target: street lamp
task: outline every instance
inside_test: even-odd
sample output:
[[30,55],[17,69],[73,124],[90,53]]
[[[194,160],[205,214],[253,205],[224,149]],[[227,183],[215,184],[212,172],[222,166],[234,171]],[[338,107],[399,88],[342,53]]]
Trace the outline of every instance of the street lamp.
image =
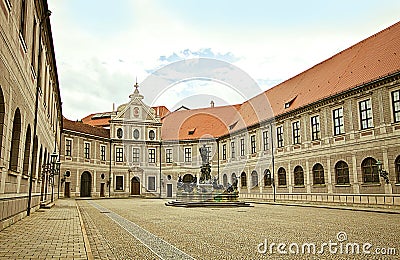
[[51,154],[51,161],[50,159],[51,164],[50,173],[50,179],[52,190],[51,198],[51,202],[53,202],[54,198],[54,176],[58,174],[57,169],[58,166],[59,168],[59,163],[58,165],[57,161],[58,156],[55,151]]
[[385,179],[387,185],[388,184],[389,184],[388,172],[382,169],[382,167],[383,163],[379,160],[374,164],[378,167],[379,176]]

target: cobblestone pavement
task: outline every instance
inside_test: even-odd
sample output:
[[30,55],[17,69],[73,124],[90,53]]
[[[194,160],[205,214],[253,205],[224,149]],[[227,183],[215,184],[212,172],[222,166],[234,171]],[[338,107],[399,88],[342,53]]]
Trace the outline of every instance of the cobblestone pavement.
[[0,259],[87,259],[82,231],[79,217],[76,205],[75,200],[58,200],[55,206],[50,209],[41,209],[35,212],[0,232]]
[[[149,232],[158,239],[196,259],[266,259],[272,258],[283,259],[400,259],[400,215],[370,212],[348,211],[332,209],[308,208],[258,204],[250,208],[182,208],[166,207],[163,200],[139,199],[104,199],[106,200],[78,201],[93,254],[95,259],[169,259],[157,253],[149,244],[141,239],[138,233]],[[372,254],[363,254],[363,246]],[[316,245],[316,252],[314,255],[312,243]],[[280,242],[287,246],[278,248]],[[350,252],[356,252],[359,244],[360,254]],[[129,229],[135,225],[139,229]],[[294,254],[299,246],[299,254]],[[280,255],[279,250],[287,252]],[[303,246],[306,253],[302,254]],[[317,252],[323,250],[323,255]]]

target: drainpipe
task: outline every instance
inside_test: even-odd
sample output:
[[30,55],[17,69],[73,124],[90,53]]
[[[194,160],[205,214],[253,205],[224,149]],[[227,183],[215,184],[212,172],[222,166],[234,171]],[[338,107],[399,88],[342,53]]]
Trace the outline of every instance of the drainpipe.
[[274,141],[273,130],[273,126],[271,123],[271,149],[272,167],[272,177],[273,195],[273,200],[275,203],[276,199],[275,180],[275,171],[274,150]]
[[219,177],[220,179],[220,152],[219,147],[220,149],[219,144],[219,139],[215,140],[217,141],[217,168],[218,180],[218,184],[220,184]]
[[162,154],[161,150],[162,148],[162,143],[160,140],[159,145],[159,180],[160,178],[159,184],[160,182],[159,186],[160,188],[159,195],[160,199],[162,195],[161,196],[162,191],[161,193],[162,184],[161,186],[162,170],[162,156],[161,158]]
[[111,197],[111,186],[112,176],[111,178],[112,170],[112,140],[110,137],[109,159],[109,181],[108,179],[109,185],[108,184],[109,192],[109,197]]

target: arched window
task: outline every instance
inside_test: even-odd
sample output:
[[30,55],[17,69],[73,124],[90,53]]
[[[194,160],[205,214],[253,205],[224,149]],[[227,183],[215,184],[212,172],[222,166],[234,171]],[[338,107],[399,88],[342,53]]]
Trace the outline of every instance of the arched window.
[[264,186],[271,186],[272,184],[272,178],[271,173],[269,169],[266,169],[264,172]]
[[278,186],[286,186],[286,172],[284,168],[282,167],[278,169]]
[[227,175],[225,173],[223,176],[223,186],[226,187],[227,187],[228,181]]
[[325,184],[324,175],[324,170],[322,165],[318,163],[316,164],[315,164],[312,170],[313,172],[313,181],[314,185],[317,184]]
[[23,165],[23,169],[22,173],[25,175],[28,175],[29,163],[30,154],[31,140],[31,132],[30,125],[28,125],[26,133],[25,143],[24,156]]
[[232,173],[231,176],[231,183],[233,184],[237,178],[235,173]]
[[246,174],[247,173],[243,172],[241,174],[241,185],[242,187],[246,187],[247,185],[247,179]]
[[258,185],[258,175],[256,171],[254,171],[256,170],[252,171],[251,176],[252,187],[257,187]]
[[400,183],[400,155],[396,158],[395,162],[395,166],[396,182],[399,183]]
[[379,177],[378,168],[376,164],[377,161],[373,158],[371,157],[367,157],[369,158],[364,159],[361,165],[362,169],[363,181],[365,183],[379,183]]
[[14,114],[13,125],[12,132],[11,147],[10,154],[9,169],[13,171],[17,171],[18,169],[19,155],[20,142],[21,126],[21,116],[19,108],[17,108]]
[[294,184],[297,186],[303,186],[304,184],[304,172],[302,167],[300,166],[296,166],[294,170]]
[[348,184],[350,183],[349,178],[349,168],[347,163],[343,161],[340,161],[336,163],[335,168],[336,184]]

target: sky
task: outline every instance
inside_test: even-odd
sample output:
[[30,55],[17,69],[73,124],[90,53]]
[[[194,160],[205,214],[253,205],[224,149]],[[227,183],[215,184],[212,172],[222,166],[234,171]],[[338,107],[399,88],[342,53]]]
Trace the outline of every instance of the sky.
[[[49,8],[52,12],[51,23],[64,116],[72,120],[78,120],[92,113],[111,111],[115,107],[128,102],[136,81],[140,84],[164,67],[182,61],[201,58],[213,59],[230,64],[256,81],[259,93],[284,81],[391,25],[400,20],[400,0],[339,0],[331,1],[309,0],[275,0],[135,0],[48,0]],[[183,105],[190,108],[207,107],[212,99],[216,106],[240,103],[254,96],[254,92],[217,81],[193,77],[189,80],[172,83],[162,91],[149,85],[138,90],[145,97],[144,102],[151,106],[164,105],[172,111]]]

